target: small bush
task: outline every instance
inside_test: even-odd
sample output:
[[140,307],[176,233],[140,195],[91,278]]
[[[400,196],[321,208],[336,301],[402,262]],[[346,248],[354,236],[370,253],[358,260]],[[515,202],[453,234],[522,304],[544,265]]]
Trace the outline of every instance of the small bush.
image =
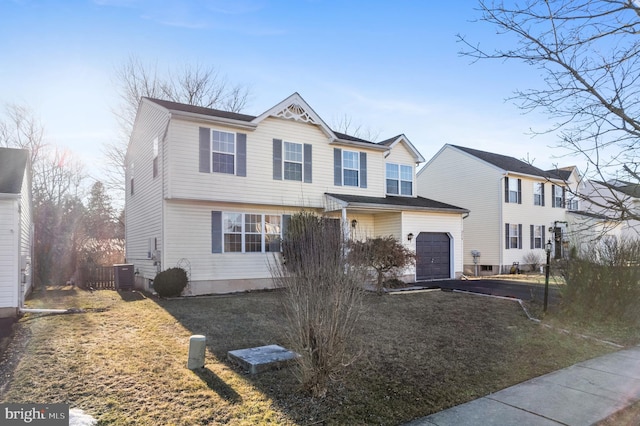
[[539,272],[541,264],[542,266],[544,261],[543,256],[538,253],[532,251],[524,255],[522,259],[522,263],[529,266],[531,272]]
[[170,297],[179,296],[186,286],[188,280],[187,275],[185,270],[181,268],[176,267],[168,269],[157,274],[154,280],[153,287],[160,297]]

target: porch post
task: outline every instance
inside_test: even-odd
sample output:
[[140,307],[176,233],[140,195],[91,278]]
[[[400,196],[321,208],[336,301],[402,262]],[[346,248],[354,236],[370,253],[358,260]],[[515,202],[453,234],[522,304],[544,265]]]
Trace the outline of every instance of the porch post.
[[346,208],[342,208],[341,210],[342,224],[343,238],[345,242],[349,240],[350,231],[349,230],[349,225],[347,221],[347,213]]

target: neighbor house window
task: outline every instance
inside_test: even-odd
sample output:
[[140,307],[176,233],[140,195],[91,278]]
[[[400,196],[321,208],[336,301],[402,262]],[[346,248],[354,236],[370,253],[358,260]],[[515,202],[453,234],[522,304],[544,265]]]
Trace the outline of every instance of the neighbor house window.
[[553,196],[552,203],[552,207],[557,207],[561,208],[564,207],[565,195],[565,188],[560,186],[554,185],[552,185],[552,198]]
[[533,183],[534,205],[539,206],[544,206],[544,183],[540,182],[535,182]]
[[211,136],[212,138],[212,168],[213,172],[231,174],[235,174],[235,134],[216,130],[212,130]]
[[291,180],[302,181],[303,175],[303,145],[300,143],[284,142],[284,180]]
[[506,241],[506,249],[522,249],[522,224],[511,224],[507,223],[505,227]]
[[342,163],[343,169],[343,184],[346,186],[359,186],[360,157],[360,152],[348,151],[344,150],[343,153],[343,159]]
[[572,197],[567,200],[566,201],[566,206],[568,210],[576,211],[579,210],[579,202],[577,198],[576,197]]
[[530,225],[531,238],[531,242],[530,249],[540,249],[544,248],[545,228],[543,225]]
[[158,162],[159,142],[157,136],[153,141],[153,177],[155,178],[158,174]]
[[[222,231],[221,235],[223,242],[221,251],[226,252],[258,253],[265,252],[280,252],[281,230],[282,217],[278,215],[268,215],[249,213],[222,213]],[[213,233],[212,231],[213,246],[218,247],[220,235],[216,230],[220,221],[219,211],[213,220],[218,222],[212,223]],[[213,252],[220,252],[219,249]]]
[[409,196],[413,195],[413,169],[411,166],[394,164],[392,163],[386,163],[386,190],[387,194],[398,195],[405,195]]
[[521,204],[521,179],[505,177],[505,203],[516,203]]

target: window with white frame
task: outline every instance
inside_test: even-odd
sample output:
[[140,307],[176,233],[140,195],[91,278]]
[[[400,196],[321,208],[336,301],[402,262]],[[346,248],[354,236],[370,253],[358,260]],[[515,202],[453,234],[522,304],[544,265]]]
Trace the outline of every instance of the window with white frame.
[[532,227],[533,231],[533,235],[532,239],[533,243],[531,248],[535,249],[539,249],[544,248],[544,226],[542,225],[533,225]]
[[509,243],[509,248],[518,248],[518,225],[516,224],[511,224],[509,227],[509,239],[510,245]]
[[153,141],[153,177],[155,178],[158,174],[158,162],[159,142],[158,137],[155,137]]
[[554,184],[553,189],[553,207],[564,207],[564,188],[560,186]]
[[409,196],[413,195],[413,168],[410,166],[391,163],[386,163],[386,193],[394,195],[404,195]]
[[212,138],[212,168],[213,172],[231,174],[235,174],[235,135],[234,133],[212,130],[211,136]]
[[242,252],[243,222],[242,214],[238,213],[224,213],[223,218],[224,252]]
[[509,203],[518,203],[519,201],[519,185],[520,179],[515,179],[511,178],[508,182],[509,186],[508,185],[509,191],[508,190],[509,195]]
[[534,205],[539,206],[544,206],[544,183],[540,182],[533,182],[533,187]]
[[303,175],[303,146],[301,143],[285,142],[283,143],[284,151],[284,180],[291,180],[302,181]]
[[360,157],[359,152],[343,150],[343,185],[348,186],[359,186]]
[[566,206],[568,210],[576,211],[579,210],[579,201],[577,197],[572,197],[566,200]]
[[223,231],[223,252],[230,252],[255,253],[268,252],[280,252],[280,247],[282,218],[278,215],[267,215],[251,213],[222,213]]

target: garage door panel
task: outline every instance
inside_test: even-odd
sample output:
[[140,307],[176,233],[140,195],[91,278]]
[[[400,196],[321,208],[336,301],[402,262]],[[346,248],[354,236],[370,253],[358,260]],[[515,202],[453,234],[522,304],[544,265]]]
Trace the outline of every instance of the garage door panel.
[[435,233],[421,232],[416,239],[416,280],[450,279],[450,239],[447,233]]

